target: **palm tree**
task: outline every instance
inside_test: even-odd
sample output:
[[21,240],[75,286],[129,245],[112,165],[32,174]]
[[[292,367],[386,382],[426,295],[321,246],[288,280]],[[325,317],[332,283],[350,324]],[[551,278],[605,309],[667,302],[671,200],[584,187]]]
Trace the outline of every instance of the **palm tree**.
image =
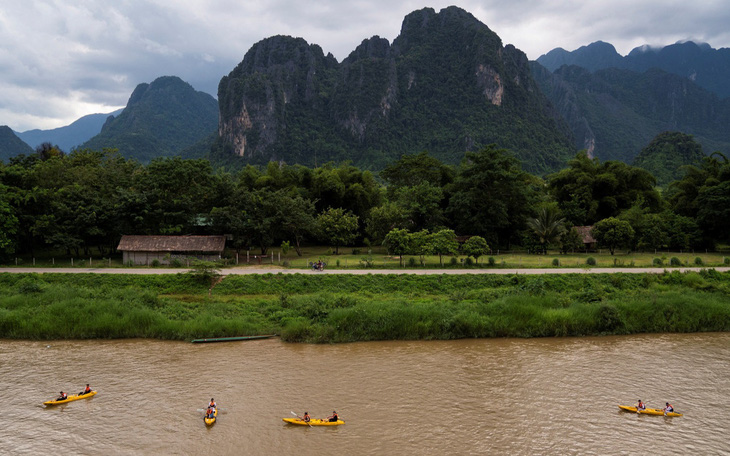
[[529,228],[533,230],[538,237],[544,253],[546,253],[548,245],[556,241],[561,236],[565,229],[564,225],[565,219],[561,217],[559,211],[553,207],[543,207],[538,213],[537,218],[528,219],[527,223]]

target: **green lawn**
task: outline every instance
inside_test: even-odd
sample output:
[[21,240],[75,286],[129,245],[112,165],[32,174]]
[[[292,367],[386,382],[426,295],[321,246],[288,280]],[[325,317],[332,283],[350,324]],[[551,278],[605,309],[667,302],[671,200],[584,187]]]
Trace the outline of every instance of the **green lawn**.
[[[546,255],[519,253],[506,254],[495,252],[491,255],[480,257],[477,264],[469,266],[465,256],[443,256],[440,260],[437,255],[423,257],[423,265],[419,256],[404,255],[402,266],[397,256],[388,255],[384,247],[340,247],[340,255],[334,255],[332,248],[325,246],[309,246],[304,248],[300,258],[293,249],[283,256],[279,248],[269,249],[265,258],[261,257],[259,250],[238,252],[238,266],[253,265],[267,265],[300,269],[307,268],[309,263],[321,260],[327,263],[327,268],[332,269],[387,268],[451,268],[470,267],[519,268],[588,267],[587,260],[591,256],[596,262],[595,267],[673,267],[670,262],[673,257],[679,260],[682,266],[705,266],[710,267],[727,266],[730,261],[730,254],[727,250],[718,252],[676,252],[634,253],[618,252],[611,256],[607,250],[589,253],[572,253],[564,255],[557,251],[551,251]],[[41,267],[118,268],[125,267],[119,254],[104,257],[97,255],[81,258],[72,258],[59,251],[45,251],[37,254],[37,257],[26,255],[8,258],[0,264],[4,267]],[[226,251],[227,265],[236,266],[236,251]],[[661,265],[654,265],[655,258],[661,260]],[[559,266],[552,264],[557,258]],[[696,263],[697,258],[701,258],[701,264]],[[489,263],[489,258],[493,258],[493,265]],[[181,268],[188,267],[182,263]]]

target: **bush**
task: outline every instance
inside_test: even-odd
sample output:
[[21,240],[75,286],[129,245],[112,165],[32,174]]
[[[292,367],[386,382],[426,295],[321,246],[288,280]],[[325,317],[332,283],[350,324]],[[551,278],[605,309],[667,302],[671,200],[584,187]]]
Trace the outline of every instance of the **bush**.
[[408,265],[412,267],[415,266],[416,266],[417,262],[415,258],[414,257],[410,257],[408,261]]
[[159,267],[160,265],[160,261],[157,259],[155,259],[149,264],[153,267]]
[[290,267],[290,262],[288,260],[284,260],[283,263],[283,267],[287,268]]
[[700,266],[704,264],[704,263],[701,257],[696,257],[694,260],[694,264]]
[[458,261],[456,257],[452,257],[450,260],[450,263],[453,267],[453,265],[457,265],[458,263]]
[[361,249],[357,248],[353,248],[352,250],[352,254],[355,255],[360,255],[361,253]]
[[340,259],[337,259],[336,262],[336,266],[339,267],[340,267]]
[[176,258],[174,259],[172,259],[170,263],[170,266],[177,268],[183,267],[183,263],[180,259]]
[[654,267],[655,266],[663,266],[663,260],[660,258],[654,258],[652,263]]
[[465,260],[465,265],[468,266],[472,266],[474,265],[474,261],[473,258],[469,257],[468,256]]
[[591,266],[595,266],[596,265],[596,261],[595,258],[591,257],[588,257],[586,260],[586,264]]
[[18,282],[17,287],[19,294],[33,294],[40,293],[42,290],[41,285],[36,281],[30,278],[24,278]]
[[496,263],[495,258],[490,256],[488,259],[488,265],[491,266],[495,266]]
[[730,258],[726,257],[725,257],[723,261],[724,264],[726,265],[730,265]]
[[673,266],[681,266],[681,262],[679,258],[675,257],[672,257],[670,260],[670,265]]
[[560,266],[560,260],[558,258],[554,258],[552,261],[552,266]]

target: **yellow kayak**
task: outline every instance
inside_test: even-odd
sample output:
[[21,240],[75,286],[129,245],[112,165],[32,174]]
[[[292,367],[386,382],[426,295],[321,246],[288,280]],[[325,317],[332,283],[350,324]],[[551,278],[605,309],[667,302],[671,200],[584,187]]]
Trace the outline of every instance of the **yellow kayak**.
[[345,422],[341,420],[335,422],[331,422],[327,420],[321,419],[311,419],[308,423],[299,418],[282,418],[284,422],[286,422],[290,424],[308,426],[308,425],[315,426],[335,426],[345,424]]
[[213,413],[213,417],[212,418],[208,418],[207,413],[204,417],[204,421],[206,425],[211,425],[215,423],[217,418],[218,410],[219,409],[215,408]]
[[74,401],[91,397],[98,393],[96,391],[92,391],[89,393],[80,395],[74,394],[67,396],[67,399],[63,400],[51,400],[42,403],[45,405],[55,405],[62,404]]
[[[646,409],[638,411],[639,414],[643,414],[659,416],[680,417],[684,415],[679,413],[673,412],[669,412],[665,414],[663,409],[646,408]],[[619,405],[618,407],[622,410],[637,413],[637,408],[633,406],[627,406]]]

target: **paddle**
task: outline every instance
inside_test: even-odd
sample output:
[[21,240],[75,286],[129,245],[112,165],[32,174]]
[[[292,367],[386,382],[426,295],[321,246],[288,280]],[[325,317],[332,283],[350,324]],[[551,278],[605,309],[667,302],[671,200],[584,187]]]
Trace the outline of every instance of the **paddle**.
[[308,421],[304,421],[305,420],[293,411],[291,411],[291,414],[295,416],[301,420],[305,422],[309,425],[310,429],[312,426]]

